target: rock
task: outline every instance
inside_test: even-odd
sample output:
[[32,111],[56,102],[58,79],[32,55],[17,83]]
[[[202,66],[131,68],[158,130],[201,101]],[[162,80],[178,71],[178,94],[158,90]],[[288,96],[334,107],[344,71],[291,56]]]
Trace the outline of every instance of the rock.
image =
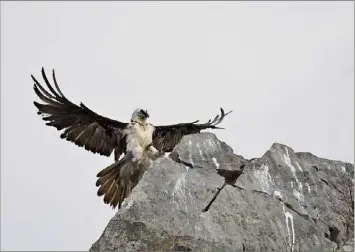
[[341,252],[353,252],[354,250],[354,238],[351,238],[353,239],[347,241],[338,251]]
[[[276,143],[260,158],[247,160],[233,152],[232,148],[211,133],[202,133],[183,137],[168,158],[161,158],[155,161],[145,174],[107,226],[100,238],[91,246],[90,251],[235,251],[332,251],[341,245],[353,232],[346,231],[343,221],[332,207],[328,197],[335,200],[341,196],[339,190],[342,181],[335,169],[346,172],[342,174],[353,174],[354,166],[351,164],[319,158],[309,153],[296,153],[289,147]],[[333,240],[334,227],[340,231]],[[333,185],[339,188],[334,189]]]

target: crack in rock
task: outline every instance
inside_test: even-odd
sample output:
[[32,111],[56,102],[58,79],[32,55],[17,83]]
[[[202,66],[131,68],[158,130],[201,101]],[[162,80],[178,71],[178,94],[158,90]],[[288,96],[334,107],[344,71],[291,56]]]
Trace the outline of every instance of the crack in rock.
[[[225,183],[219,188],[217,188],[217,191],[213,197],[207,205],[202,211],[203,212],[204,212],[208,211],[211,206],[216,199],[219,194],[226,184],[233,185],[240,176],[242,173],[246,164],[242,164],[239,170],[216,169],[218,175],[222,176],[225,180]],[[182,164],[191,168],[204,168],[187,162],[180,159],[178,153],[174,152],[169,155],[170,158],[174,161],[178,163]]]
[[321,181],[325,183],[325,184],[329,186],[329,185],[328,181],[322,178],[320,178]]
[[[246,190],[245,188],[238,186],[234,184],[231,184],[226,181],[222,186],[223,187],[218,188],[217,191],[211,200],[208,204],[203,210],[202,212],[204,212],[208,211],[211,206],[216,199],[219,194],[224,188],[227,185],[229,185],[235,188],[237,188],[241,190]],[[279,198],[275,198],[277,199],[281,202],[289,209],[298,214],[299,216],[308,221],[310,221],[310,216],[309,218],[308,214],[303,214],[293,208],[292,205],[286,202]],[[262,194],[274,198],[273,196],[263,191],[255,190],[251,190],[251,192]]]
[[236,181],[242,173],[244,168],[244,166],[241,166],[240,170],[232,170],[218,169],[216,173],[224,178],[226,183],[231,185],[236,183]]
[[[235,188],[237,188],[241,190],[246,190],[245,188],[235,185],[235,184],[237,180],[243,172],[244,168],[245,168],[245,164],[243,164],[240,168],[240,170],[234,170],[216,169],[218,175],[222,176],[225,180],[224,184],[221,187],[217,188],[217,192],[215,193],[213,197],[207,205],[202,211],[203,212],[207,212],[217,198],[220,193],[224,188],[227,184]],[[292,205],[284,201],[280,198],[276,198],[277,199],[281,202],[289,209],[296,213],[305,220],[310,221],[311,218],[307,214],[303,214],[293,208]],[[178,154],[174,152],[174,155],[170,155],[170,158],[174,161],[178,163],[183,164],[191,168],[203,168],[184,161],[180,159]],[[274,198],[273,195],[271,195],[263,191],[255,190],[250,190],[253,192],[266,195],[270,197]],[[321,178],[322,181],[329,185],[327,181]]]
[[182,245],[174,244],[173,248],[171,248],[171,251],[192,251],[190,248]]
[[318,173],[319,169],[316,165],[315,165],[313,165],[312,168],[314,168]]
[[235,186],[236,180],[239,178],[243,171],[245,166],[245,164],[243,164],[242,166],[241,164],[240,170],[233,170],[217,169],[217,174],[223,177],[225,180],[224,184],[219,188],[217,188],[217,191],[211,200],[208,204],[203,210],[202,212],[204,212],[208,211],[210,207],[216,199],[219,194],[224,187],[228,184],[228,185]]
[[179,156],[176,152],[172,152],[169,156],[170,159],[180,164],[182,164],[191,168],[203,168],[203,167],[192,164],[185,161],[181,160]]
[[211,200],[208,204],[202,211],[203,212],[204,212],[208,211],[210,207],[216,199],[219,194],[224,187],[225,187],[226,183],[225,183],[221,186],[223,187],[217,188],[217,191]]
[[[275,198],[277,199],[281,202],[288,208],[296,213],[301,217],[304,219],[309,221],[310,219],[308,215],[309,214],[303,214],[293,208],[291,204],[288,203],[277,197]],[[251,192],[253,192],[266,195],[270,197],[274,198],[273,195],[271,195],[263,191],[255,190],[251,190]],[[240,187],[236,185],[231,185],[232,187],[237,188],[241,190],[247,190],[244,188]]]

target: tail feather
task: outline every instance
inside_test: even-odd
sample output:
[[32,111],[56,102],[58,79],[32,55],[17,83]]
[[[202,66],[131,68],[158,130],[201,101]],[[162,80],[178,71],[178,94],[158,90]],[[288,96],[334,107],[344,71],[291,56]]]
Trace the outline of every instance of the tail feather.
[[117,182],[116,184],[115,181],[114,181],[106,192],[104,196],[104,202],[107,204],[109,204],[114,196],[118,188]]
[[98,196],[101,196],[107,193],[107,192],[113,183],[115,183],[115,182],[114,178],[110,177],[105,183],[101,185],[97,193]]
[[110,168],[106,173],[102,173],[104,174],[98,178],[96,182],[96,186],[99,186],[105,184],[106,181],[110,178],[115,175],[116,177],[117,175],[117,167],[115,166],[111,166],[113,167],[107,167]]
[[[120,200],[122,187],[118,187],[111,201],[110,206],[112,206],[114,208],[119,204]],[[120,209],[120,204],[119,207]]]
[[117,166],[117,162],[115,163],[114,163],[110,165],[102,170],[97,174],[97,177],[102,177],[109,173],[113,171],[113,169]]
[[135,162],[132,161],[132,156],[127,154],[120,160],[119,160],[100,171],[97,175],[98,178],[96,182],[96,186],[99,187],[97,194],[99,197],[104,196],[103,200],[105,204],[108,204],[114,208],[118,205],[118,208],[120,208],[122,203],[126,197],[128,197],[133,188],[134,188],[145,171],[147,167],[142,165],[138,166]]

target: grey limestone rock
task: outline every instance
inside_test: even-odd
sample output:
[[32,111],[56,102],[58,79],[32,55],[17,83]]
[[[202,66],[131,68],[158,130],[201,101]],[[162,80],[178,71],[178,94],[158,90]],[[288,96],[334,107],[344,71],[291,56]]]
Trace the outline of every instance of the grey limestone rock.
[[202,133],[183,137],[170,156],[156,160],[143,176],[141,180],[109,223],[101,236],[91,247],[89,251],[334,251],[342,246],[353,247],[353,243],[343,243],[353,237],[353,226],[347,229],[344,220],[334,208],[334,201],[339,208],[343,201],[336,201],[342,197],[339,188],[343,182],[339,175],[343,174],[353,176],[354,165],[320,158],[310,153],[297,153],[287,146],[276,143],[260,158],[248,160],[234,153],[232,148],[211,133]]

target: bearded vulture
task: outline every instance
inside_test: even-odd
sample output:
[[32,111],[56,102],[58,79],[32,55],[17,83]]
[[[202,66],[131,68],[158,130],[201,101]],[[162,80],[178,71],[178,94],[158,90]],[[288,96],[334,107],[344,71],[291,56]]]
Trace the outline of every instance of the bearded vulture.
[[[41,72],[45,83],[49,90],[48,92],[31,74],[34,85],[34,91],[37,95],[45,104],[34,101],[34,104],[38,110],[37,114],[42,116],[42,119],[47,122],[46,125],[54,127],[59,131],[62,131],[60,137],[81,147],[91,152],[106,156],[110,156],[114,151],[114,158],[115,162],[101,171],[97,175],[98,179],[95,186],[100,187],[97,192],[98,196],[104,196],[104,203],[109,204],[114,208],[118,205],[119,209],[123,201],[129,194],[138,182],[149,165],[151,161],[162,156],[166,152],[171,152],[175,146],[181,139],[185,135],[198,133],[202,130],[207,129],[223,129],[215,126],[221,123],[225,116],[231,112],[225,113],[221,107],[221,115],[217,115],[213,120],[203,124],[198,124],[198,120],[190,123],[181,123],[172,125],[154,126],[146,121],[149,115],[147,110],[141,109],[135,109],[129,123],[119,121],[108,118],[98,114],[87,107],[81,102],[79,106],[73,103],[64,96],[59,87],[53,70],[52,75],[54,87],[49,83],[43,67]],[[121,154],[125,155],[120,159]]]

